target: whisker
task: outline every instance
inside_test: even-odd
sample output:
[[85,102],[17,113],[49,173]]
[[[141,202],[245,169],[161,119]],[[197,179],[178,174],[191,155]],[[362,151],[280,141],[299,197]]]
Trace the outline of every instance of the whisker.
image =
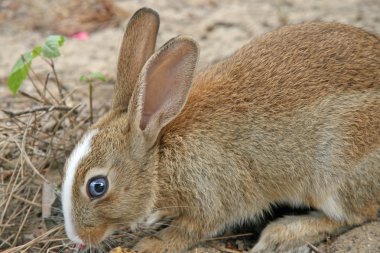
[[193,206],[181,206],[177,205],[179,206],[168,206],[157,208],[152,209],[155,211],[156,211],[168,209],[173,208],[196,208]]
[[108,248],[111,249],[110,245],[108,244],[108,240],[106,240],[108,239],[104,240],[103,244]]
[[54,246],[51,247],[46,250],[47,253],[53,252],[55,251],[51,251],[58,248],[61,248],[61,250],[59,252],[63,251],[62,250],[62,246],[63,247],[64,247],[63,243],[62,245],[58,245]]
[[104,244],[106,245],[108,249],[112,249],[111,242],[110,244],[108,237],[105,241],[104,239]]
[[125,234],[121,234],[113,235],[112,237],[113,239],[118,238],[128,237],[127,236],[133,237],[137,239],[140,237],[138,236],[128,232],[125,232]]
[[156,231],[142,230],[143,231],[138,231],[140,232],[144,234],[146,235],[144,236],[153,236],[158,232]]

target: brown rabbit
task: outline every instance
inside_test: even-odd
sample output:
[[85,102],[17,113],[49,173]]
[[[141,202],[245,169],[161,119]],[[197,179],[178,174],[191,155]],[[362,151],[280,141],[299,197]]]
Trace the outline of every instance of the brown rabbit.
[[66,230],[70,239],[81,244],[97,244],[123,225],[132,229],[156,224],[164,217],[171,217],[171,224],[151,237],[143,238],[134,248],[140,253],[184,252],[202,239],[212,237],[232,225],[258,218],[274,204],[285,203],[295,207],[312,207],[315,211],[305,215],[283,217],[270,223],[263,231],[258,242],[250,252],[307,252],[306,242],[319,242],[329,234],[336,234],[350,227],[377,218],[380,201],[380,39],[361,29],[346,25],[330,23],[313,23],[288,26],[267,34],[243,47],[230,57],[207,68],[193,77],[198,55],[198,45],[188,37],[175,37],[154,53],[159,23],[158,13],[145,7],[133,15],[129,23],[121,46],[114,98],[111,111],[92,127],[77,146],[67,162],[62,197]]

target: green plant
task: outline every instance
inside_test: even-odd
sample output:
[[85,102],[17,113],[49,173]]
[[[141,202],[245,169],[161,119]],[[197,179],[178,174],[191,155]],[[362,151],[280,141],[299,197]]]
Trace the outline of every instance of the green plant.
[[[23,95],[45,105],[49,105],[47,108],[46,106],[40,107],[45,109],[54,106],[55,109],[60,108],[61,104],[65,108],[64,88],[59,81],[57,73],[55,69],[54,61],[53,59],[60,56],[59,48],[64,44],[65,38],[60,35],[50,35],[42,45],[35,46],[34,49],[21,55],[20,57],[13,66],[11,72],[8,77],[8,87],[14,96],[18,92]],[[34,72],[31,66],[33,60],[38,57],[42,58],[50,67],[52,71],[60,98],[59,99],[55,97],[48,87],[48,82],[50,74],[47,74],[45,81],[41,80]],[[93,105],[92,101],[93,91],[93,86],[94,82],[99,81],[105,82],[106,80],[104,75],[99,72],[92,72],[88,74],[80,76],[80,81],[88,84],[89,90],[90,121],[93,124]],[[19,90],[26,78],[29,78],[39,96],[39,98]],[[14,115],[11,111],[6,113]],[[34,75],[32,79],[30,72]],[[51,96],[46,96],[46,92]],[[36,78],[38,82],[34,82]]]
[[[54,249],[61,248],[60,252],[68,251],[71,246],[63,237],[64,233],[61,221],[62,217],[60,212],[57,208],[57,198],[56,185],[60,184],[60,176],[68,154],[72,150],[77,139],[88,127],[88,116],[83,114],[80,101],[73,101],[73,92],[69,90],[60,83],[55,68],[53,58],[60,56],[59,48],[64,44],[64,37],[57,35],[48,37],[44,43],[21,55],[13,67],[8,79],[8,86],[12,93],[26,97],[20,105],[5,107],[0,109],[7,117],[0,121],[0,132],[2,147],[0,173],[1,180],[0,189],[2,202],[0,209],[0,224],[8,224],[0,227],[0,252],[49,252],[49,248]],[[45,79],[41,73],[36,74],[33,69],[32,63],[35,58],[41,58],[49,67]],[[23,90],[19,88],[27,77],[34,89]],[[35,225],[39,224],[37,236],[29,230],[34,229]],[[9,173],[7,178],[2,175],[3,170]],[[16,200],[15,195],[23,196]],[[41,217],[33,214],[40,213]],[[26,241],[26,234],[30,239]]]
[[93,83],[98,80],[99,81],[106,82],[105,76],[102,73],[98,72],[92,72],[86,75],[82,75],[80,78],[81,83],[82,82],[86,82],[88,84],[89,90],[89,96],[90,114],[90,121],[92,125],[93,123],[93,105],[92,101],[93,91]]
[[45,41],[42,45],[38,45],[31,51],[24,53],[20,57],[13,66],[10,74],[8,77],[8,86],[11,92],[15,95],[19,89],[25,79],[29,76],[29,72],[31,68],[32,61],[37,57],[42,57],[45,61],[51,65],[58,85],[60,85],[55,72],[53,58],[60,56],[59,48],[64,44],[65,38],[60,35],[50,35]]

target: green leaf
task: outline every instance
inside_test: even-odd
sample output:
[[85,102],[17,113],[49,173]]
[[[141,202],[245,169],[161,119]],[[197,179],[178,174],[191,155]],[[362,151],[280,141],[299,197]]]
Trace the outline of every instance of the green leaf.
[[34,59],[35,57],[40,55],[42,50],[41,46],[37,46],[33,49],[32,54],[34,55]]
[[90,78],[94,80],[97,79],[101,81],[106,82],[106,78],[105,77],[102,73],[98,72],[93,72],[89,74]]
[[42,46],[42,53],[45,57],[50,59],[53,58],[60,56],[59,47],[62,46],[65,40],[63,36],[59,35],[50,35],[46,40]]
[[83,82],[87,81],[88,80],[87,76],[82,75],[81,77],[80,75],[80,81]]
[[8,88],[12,91],[13,95],[15,95],[20,87],[23,81],[27,78],[31,63],[34,58],[39,55],[38,51],[40,51],[39,47],[36,47],[33,51],[23,54],[16,62],[12,68],[10,75],[8,77]]
[[15,95],[25,79],[27,78],[28,74],[32,61],[36,57],[41,55],[41,54],[45,57],[50,58],[54,58],[60,55],[58,48],[62,46],[65,40],[63,36],[57,35],[50,35],[46,40],[42,46],[36,46],[33,50],[22,55],[16,62],[12,68],[11,72],[8,77],[8,87],[12,92]]
[[106,78],[105,77],[102,73],[98,72],[93,72],[89,73],[90,74],[80,76],[80,79],[78,79],[82,82],[91,82],[95,80],[99,80],[103,82],[106,82]]

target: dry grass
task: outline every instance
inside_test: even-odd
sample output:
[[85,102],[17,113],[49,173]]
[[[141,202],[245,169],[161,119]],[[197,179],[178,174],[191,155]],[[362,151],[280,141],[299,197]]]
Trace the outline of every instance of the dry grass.
[[[0,233],[0,251],[11,252],[65,252],[65,249],[70,250],[70,245],[64,234],[62,223],[63,219],[59,202],[59,186],[61,182],[64,162],[72,149],[76,141],[82,134],[89,123],[88,113],[84,113],[85,105],[80,103],[70,106],[73,92],[66,91],[60,83],[55,73],[53,64],[52,69],[52,78],[47,77],[43,80],[32,72],[31,81],[33,89],[27,93],[22,92],[8,103],[12,105],[12,110],[2,110],[0,121]],[[8,101],[2,101],[5,106]],[[29,108],[24,111],[19,108]]]
[[[82,96],[78,99],[78,90],[68,90],[59,80],[53,62],[47,61],[50,73],[46,74],[35,73],[32,68],[28,82],[24,89],[15,97],[4,97],[0,102],[1,106],[0,113],[0,252],[71,252],[74,248],[65,235],[63,225],[63,218],[60,201],[60,186],[62,179],[64,163],[72,149],[91,121],[87,98]],[[28,3],[22,0],[6,0],[0,3],[0,9],[5,10],[0,15],[0,20],[10,20],[15,24],[28,29],[39,29],[57,32],[63,34],[70,34],[80,31],[91,31],[108,26],[116,25],[128,16],[127,12],[115,5],[112,0],[87,0],[83,1],[71,0],[47,1]],[[87,89],[84,84],[80,92]]]
[[[136,235],[132,235],[127,231],[120,231],[102,245],[98,245],[98,250],[90,249],[79,250],[77,246],[70,242],[65,235],[63,224],[63,217],[60,199],[60,188],[62,181],[64,164],[75,144],[93,120],[88,87],[84,84],[74,90],[70,90],[60,82],[55,70],[54,62],[46,60],[50,71],[45,76],[35,72],[31,69],[28,82],[16,97],[6,97],[0,101],[1,108],[13,108],[0,110],[0,252],[12,253],[17,252],[106,252],[115,245],[130,245],[140,238]],[[102,112],[97,107],[94,113],[95,120]]]

